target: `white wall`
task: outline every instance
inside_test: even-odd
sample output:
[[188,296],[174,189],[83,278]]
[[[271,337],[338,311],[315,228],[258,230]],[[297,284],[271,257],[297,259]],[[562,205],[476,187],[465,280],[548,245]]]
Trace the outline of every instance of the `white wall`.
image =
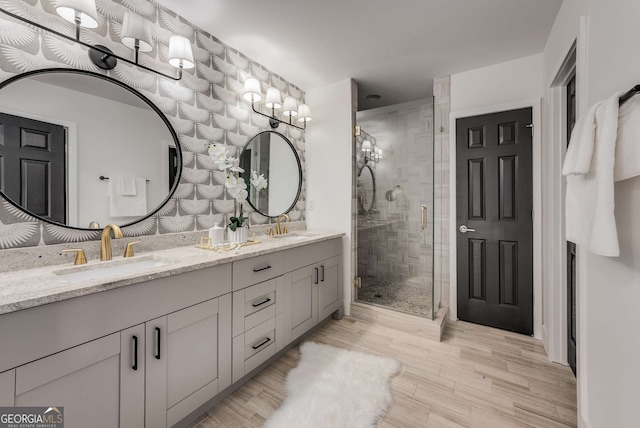
[[514,60],[451,75],[451,111],[453,112],[495,105],[507,104],[511,102],[542,97],[542,78],[543,60],[542,53]]
[[[615,208],[621,257],[609,258],[593,255],[578,247],[578,418],[580,427],[626,427],[637,426],[637,405],[640,399],[640,372],[638,365],[640,353],[640,257],[640,177],[615,184]],[[640,30],[636,18],[640,12],[640,3],[636,0],[564,0],[549,37],[544,52],[544,84],[547,91],[574,41],[578,39],[578,103],[580,111],[617,91],[626,90],[640,82],[640,47],[637,42],[640,38]],[[581,37],[580,20],[582,15],[588,16],[586,37]]]
[[[621,257],[609,258],[593,255],[578,249],[580,300],[580,326],[581,330],[579,348],[581,371],[581,414],[588,427],[625,427],[638,426],[638,404],[640,400],[640,331],[640,176],[615,184],[615,209]],[[624,91],[640,83],[640,27],[636,19],[640,14],[640,2],[636,0],[591,0],[589,9],[588,56],[587,66],[588,106],[618,91]]]
[[351,229],[352,207],[352,156],[353,136],[352,81],[348,79],[307,91],[306,98],[309,105],[313,106],[313,120],[306,132],[306,173],[307,227],[311,230],[320,229],[344,232],[343,245],[343,273],[345,313],[349,314],[352,288],[351,283]]
[[[86,228],[91,221],[98,221],[102,227],[109,223],[125,224],[136,219],[131,217],[115,218],[109,216],[109,205],[107,195],[107,181],[99,181],[99,175],[116,176],[143,177],[150,180],[147,189],[147,209],[152,212],[168,195],[168,165],[167,144],[174,144],[167,127],[153,110],[140,108],[28,79],[24,79],[4,87],[0,101],[0,111],[7,111],[11,113],[24,112],[26,117],[36,116],[41,120],[49,120],[55,124],[59,120],[76,123],[77,133],[77,165],[69,165],[67,169],[75,169],[77,178],[77,226]],[[122,90],[114,84],[114,90]]]

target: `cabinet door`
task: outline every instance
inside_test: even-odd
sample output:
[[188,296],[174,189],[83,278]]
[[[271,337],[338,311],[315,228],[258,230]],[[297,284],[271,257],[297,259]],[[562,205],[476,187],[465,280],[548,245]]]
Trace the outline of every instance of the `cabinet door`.
[[290,305],[291,333],[291,341],[297,338],[316,324],[318,319],[317,303],[317,298],[320,270],[318,266],[310,266],[296,270],[291,273],[291,301]]
[[119,332],[78,346],[16,368],[16,388],[15,406],[51,406],[64,407],[65,425],[71,427],[114,428],[119,427],[121,339]]
[[169,427],[175,424],[212,398],[219,392],[231,384],[231,293],[168,315],[162,319],[155,320],[147,323],[147,380],[146,427]]
[[323,261],[319,264],[320,276],[318,290],[318,307],[319,317],[318,321],[323,320],[339,308],[342,300],[342,289],[341,285],[342,281],[341,262],[341,256],[337,256]]
[[145,323],[145,352],[144,352],[146,375],[145,388],[145,426],[148,428],[156,427],[161,428],[167,427],[167,339],[167,317],[163,316]]
[[0,407],[14,407],[15,389],[15,370],[9,370],[0,374]]
[[141,324],[120,332],[120,375],[121,383],[120,406],[120,427],[144,428],[145,419],[145,325]]

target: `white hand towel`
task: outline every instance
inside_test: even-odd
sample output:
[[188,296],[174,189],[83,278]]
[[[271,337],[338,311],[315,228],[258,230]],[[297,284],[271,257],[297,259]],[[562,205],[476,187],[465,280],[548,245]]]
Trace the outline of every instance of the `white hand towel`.
[[[620,94],[617,93],[605,101],[600,103],[595,110],[595,137],[590,166],[587,173],[581,174],[562,171],[567,177],[566,204],[566,236],[568,240],[586,248],[592,253],[607,256],[619,256],[619,249],[614,211],[614,191],[613,180],[618,121],[618,101]],[[573,166],[574,171],[582,171],[583,166],[578,163]]]
[[109,207],[109,215],[112,217],[139,217],[148,214],[146,196],[146,180],[143,178],[135,178],[136,196],[124,196],[122,193],[123,185],[123,181],[122,177],[115,177],[111,176],[108,185]]
[[614,180],[617,181],[625,180],[640,175],[640,94],[628,100],[619,110],[618,123],[618,136],[616,146],[616,155],[614,173]]
[[122,183],[121,194],[124,196],[136,196],[137,193],[136,188],[136,178],[130,177],[123,177],[122,179]]

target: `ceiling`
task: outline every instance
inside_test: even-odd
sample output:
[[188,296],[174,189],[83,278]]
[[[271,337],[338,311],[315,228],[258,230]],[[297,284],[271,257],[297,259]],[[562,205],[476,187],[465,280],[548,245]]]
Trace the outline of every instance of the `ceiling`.
[[[354,78],[358,82],[360,110],[424,98],[432,95],[433,78],[519,58],[541,52],[562,0],[158,0],[162,4],[269,69],[305,90],[348,78]],[[382,97],[377,103],[364,100],[368,94],[378,94]]]

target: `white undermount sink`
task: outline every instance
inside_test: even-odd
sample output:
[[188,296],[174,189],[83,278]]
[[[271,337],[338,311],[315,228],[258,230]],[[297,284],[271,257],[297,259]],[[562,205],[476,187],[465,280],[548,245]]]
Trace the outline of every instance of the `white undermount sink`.
[[168,263],[151,256],[140,258],[125,259],[107,262],[100,264],[94,264],[75,267],[52,272],[63,279],[72,282],[77,282],[95,279],[103,279],[126,276],[136,273],[141,273],[145,271],[150,271],[160,267],[166,266]]

